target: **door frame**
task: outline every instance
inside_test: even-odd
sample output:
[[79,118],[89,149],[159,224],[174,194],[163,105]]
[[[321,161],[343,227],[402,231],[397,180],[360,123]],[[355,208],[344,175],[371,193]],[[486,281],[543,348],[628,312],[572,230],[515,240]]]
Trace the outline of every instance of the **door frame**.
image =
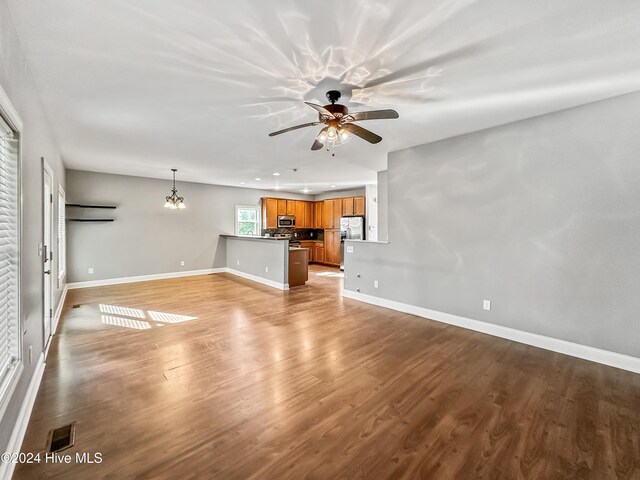
[[[44,157],[41,157],[42,165],[42,204],[43,208],[42,213],[42,250],[41,254],[42,262],[42,280],[43,290],[42,294],[43,310],[42,322],[43,330],[43,352],[47,349],[53,335],[53,321],[54,287],[53,276],[55,272],[53,265],[54,223],[54,201],[53,201],[55,181],[54,175],[52,169]],[[47,233],[46,228],[47,202],[49,206],[49,242],[48,249],[45,250]],[[46,174],[51,179],[49,200],[45,198],[46,184]],[[47,289],[49,296],[49,304],[47,309]],[[47,266],[50,274],[46,274]]]

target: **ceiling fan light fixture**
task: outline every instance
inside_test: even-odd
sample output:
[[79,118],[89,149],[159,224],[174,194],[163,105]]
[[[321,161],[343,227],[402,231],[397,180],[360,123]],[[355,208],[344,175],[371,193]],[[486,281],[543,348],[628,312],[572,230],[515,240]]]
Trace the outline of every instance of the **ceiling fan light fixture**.
[[400,118],[397,111],[391,109],[349,113],[349,109],[344,105],[336,103],[341,97],[341,93],[336,90],[332,90],[327,93],[327,98],[331,103],[323,106],[308,102],[303,102],[315,110],[319,116],[316,121],[290,127],[272,133],[268,136],[274,136],[303,128],[324,124],[325,126],[317,135],[311,147],[312,152],[326,148],[329,152],[332,148],[346,144],[352,137],[356,136],[372,144],[376,144],[383,140],[380,136],[354,123],[367,120],[394,119]]

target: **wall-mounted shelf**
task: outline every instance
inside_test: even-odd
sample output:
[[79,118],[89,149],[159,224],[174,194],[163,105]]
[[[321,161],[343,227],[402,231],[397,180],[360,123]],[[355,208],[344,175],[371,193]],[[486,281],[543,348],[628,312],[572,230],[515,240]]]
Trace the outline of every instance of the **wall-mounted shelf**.
[[79,219],[81,218],[69,218],[71,219],[67,219],[67,221],[72,222],[95,222],[93,223],[100,222],[112,222],[115,220],[113,219],[104,218],[102,219],[94,218],[88,219],[90,218]]
[[[93,209],[107,209],[111,210],[116,209],[116,206],[108,205],[82,204],[74,203],[68,203],[64,206],[72,208]],[[67,218],[67,222],[90,223],[95,223],[112,222],[115,220],[112,218]]]
[[116,206],[107,205],[103,205],[81,204],[72,204],[68,203],[67,202],[66,207],[86,208],[93,209],[116,209]]

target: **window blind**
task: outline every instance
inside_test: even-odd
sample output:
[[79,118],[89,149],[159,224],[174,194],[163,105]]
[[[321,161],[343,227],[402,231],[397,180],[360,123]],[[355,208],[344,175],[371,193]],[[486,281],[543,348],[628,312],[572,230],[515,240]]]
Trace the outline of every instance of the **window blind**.
[[19,358],[18,277],[19,240],[18,159],[18,142],[8,124],[0,116],[0,392],[4,393],[12,370]]
[[61,189],[58,192],[58,279],[61,280],[64,276],[66,268],[66,241],[65,218],[65,202],[66,204],[64,193]]

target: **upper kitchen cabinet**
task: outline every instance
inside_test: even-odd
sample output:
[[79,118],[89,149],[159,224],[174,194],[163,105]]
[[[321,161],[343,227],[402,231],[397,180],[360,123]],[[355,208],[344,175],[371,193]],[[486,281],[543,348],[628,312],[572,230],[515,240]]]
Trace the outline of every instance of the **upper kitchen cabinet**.
[[322,228],[333,228],[333,202],[329,200],[325,200],[323,203],[323,219]]
[[342,212],[342,200],[340,199],[333,199],[335,200],[330,200],[335,203],[334,204],[333,209],[333,227],[331,228],[340,228],[340,220],[343,215]]
[[314,203],[312,202],[304,202],[305,208],[305,228],[314,228]]
[[296,216],[296,228],[336,229],[340,227],[340,217],[345,216],[361,216],[365,214],[365,196],[329,199],[315,202],[310,201],[267,198],[262,198],[262,216],[263,228],[272,229],[277,228],[277,217],[283,215]]
[[277,228],[277,218],[279,214],[278,205],[279,200],[270,198],[262,198],[262,216],[263,228],[269,228],[267,229]]
[[296,200],[296,209],[294,214],[293,214],[296,218],[296,228],[304,228],[305,224],[304,217],[304,202],[299,202],[301,201]]
[[340,218],[342,214],[342,199],[328,199],[323,202],[323,227],[326,229],[332,229],[340,227]]
[[356,197],[350,197],[342,198],[342,216],[365,216],[365,196],[358,196]]
[[314,203],[313,228],[319,229],[323,229],[323,213],[324,201],[319,201]]
[[353,216],[354,214],[354,198],[352,197],[342,198],[342,216]]
[[277,202],[277,214],[278,216],[282,216],[287,215],[287,200],[285,199],[278,199]]
[[306,228],[305,211],[305,203],[307,202],[301,201],[295,201],[295,211],[294,215],[296,219],[296,228]]

